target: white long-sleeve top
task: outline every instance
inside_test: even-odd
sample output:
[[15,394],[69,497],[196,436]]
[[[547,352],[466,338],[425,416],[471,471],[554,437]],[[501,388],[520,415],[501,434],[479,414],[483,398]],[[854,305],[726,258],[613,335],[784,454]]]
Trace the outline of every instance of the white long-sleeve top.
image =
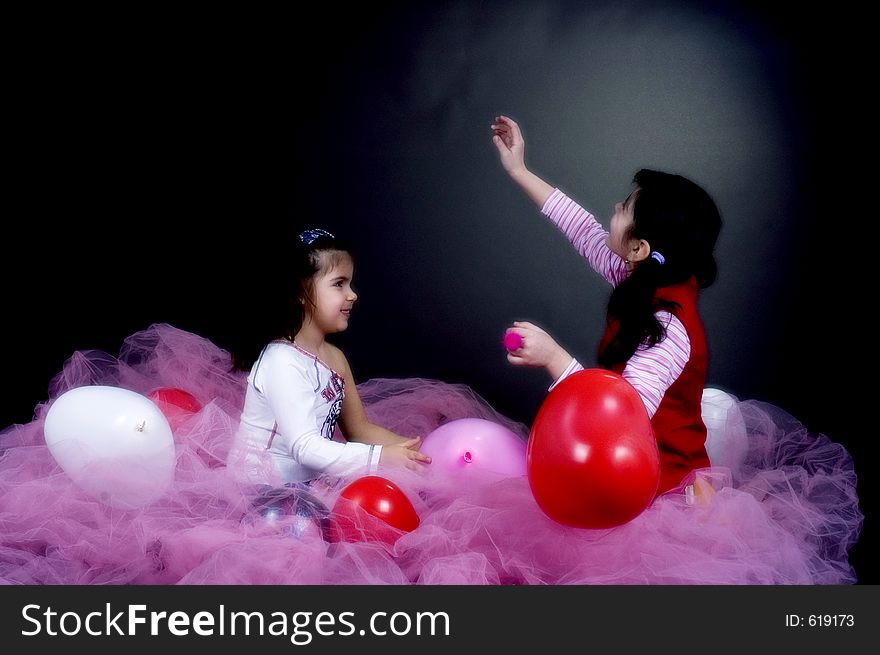
[[346,475],[362,467],[367,473],[377,468],[382,446],[333,440],[344,397],[344,378],[318,358],[289,341],[275,341],[266,346],[248,376],[246,397],[235,444],[228,459],[231,468],[244,472],[244,478],[255,484],[272,484],[311,480],[321,474]]
[[[627,362],[622,375],[637,390],[645,405],[649,415],[653,417],[666,391],[681,374],[690,356],[690,341],[683,324],[670,312],[662,310],[654,313],[666,330],[666,337],[654,346],[641,345]],[[547,199],[541,211],[563,232],[578,252],[587,260],[591,267],[614,287],[628,276],[624,260],[607,246],[608,234],[596,220],[594,216],[560,190],[556,188]],[[551,386],[550,391],[566,377],[584,368],[574,357],[569,365]]]

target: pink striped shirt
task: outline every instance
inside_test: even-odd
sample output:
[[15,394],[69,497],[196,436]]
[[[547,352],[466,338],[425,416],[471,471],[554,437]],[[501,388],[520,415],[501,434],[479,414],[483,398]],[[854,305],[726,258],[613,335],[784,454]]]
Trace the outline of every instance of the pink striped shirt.
[[[648,411],[649,416],[653,417],[666,391],[680,375],[690,356],[690,341],[682,322],[668,311],[658,311],[655,315],[666,328],[666,338],[654,346],[640,346],[627,363],[622,374],[639,393]],[[588,261],[592,268],[614,286],[624,280],[628,274],[623,260],[606,245],[608,234],[592,215],[557,188],[548,198],[541,210],[566,236],[578,252]],[[574,357],[566,369],[551,386],[550,391],[564,378],[584,368]]]

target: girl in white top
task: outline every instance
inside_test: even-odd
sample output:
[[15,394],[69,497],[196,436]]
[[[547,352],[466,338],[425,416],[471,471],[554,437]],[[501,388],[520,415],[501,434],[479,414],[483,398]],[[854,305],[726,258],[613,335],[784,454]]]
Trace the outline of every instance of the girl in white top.
[[[300,234],[292,263],[289,257],[284,259],[283,270],[296,273],[295,294],[289,294],[284,320],[277,324],[275,338],[261,350],[250,368],[246,396],[236,441],[228,460],[229,466],[251,483],[275,485],[311,480],[323,473],[341,476],[362,471],[365,475],[374,471],[379,463],[417,468],[431,459],[418,451],[421,439],[401,436],[368,421],[348,363],[342,351],[325,340],[326,335],[346,330],[357,295],[352,288],[353,259],[347,246],[325,230],[311,229]],[[237,366],[245,369],[249,363],[246,351],[234,353]],[[338,422],[344,440],[334,440]]]

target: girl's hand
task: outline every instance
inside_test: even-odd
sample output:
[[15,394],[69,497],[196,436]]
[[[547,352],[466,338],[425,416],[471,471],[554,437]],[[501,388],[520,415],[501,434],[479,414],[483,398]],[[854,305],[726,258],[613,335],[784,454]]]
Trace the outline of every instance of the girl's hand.
[[552,377],[556,377],[563,372],[571,360],[571,356],[545,331],[539,327],[529,322],[514,322],[510,331],[519,334],[522,338],[522,344],[518,349],[508,353],[507,360],[514,365],[546,368]]
[[512,178],[527,171],[524,162],[524,141],[518,124],[508,117],[501,115],[495,118],[495,122],[490,126],[493,131],[493,142],[498,150],[503,168]]
[[421,447],[422,437],[418,436],[403,436],[393,433],[391,433],[383,444],[384,445],[397,445],[406,447],[412,450],[417,450]]
[[431,464],[431,458],[421,453],[417,449],[421,439],[417,437],[405,441],[399,444],[383,446],[380,455],[380,463],[390,465],[404,467],[413,470],[419,470],[422,465]]
[[[418,436],[413,436],[409,437],[400,437],[400,444],[412,450],[417,450],[421,447],[422,438]],[[410,445],[403,445],[408,444]]]

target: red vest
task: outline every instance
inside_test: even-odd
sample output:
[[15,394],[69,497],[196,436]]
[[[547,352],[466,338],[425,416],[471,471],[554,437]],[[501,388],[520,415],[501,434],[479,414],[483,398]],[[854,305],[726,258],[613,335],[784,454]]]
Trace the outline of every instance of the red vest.
[[[709,466],[709,459],[705,449],[707,431],[701,417],[701,398],[706,379],[708,358],[704,329],[696,307],[698,288],[694,277],[687,282],[658,289],[655,298],[675,302],[679,305],[668,310],[683,323],[690,342],[690,357],[678,379],[669,387],[651,421],[659,449],[661,473],[658,495],[677,486],[688,472],[694,469]],[[616,329],[617,321],[611,321],[607,328],[600,345],[600,352],[611,339]],[[621,374],[626,364],[622,363],[612,368],[616,373]]]

